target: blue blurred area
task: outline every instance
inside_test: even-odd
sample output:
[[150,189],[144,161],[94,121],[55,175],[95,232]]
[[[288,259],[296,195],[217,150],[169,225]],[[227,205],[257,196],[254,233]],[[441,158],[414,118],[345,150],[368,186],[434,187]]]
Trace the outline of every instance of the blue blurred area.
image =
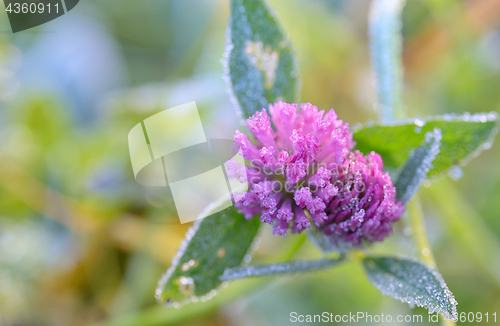
[[124,59],[118,44],[108,30],[105,25],[87,15],[76,12],[57,19],[53,23],[44,25],[40,32],[40,36],[26,49],[23,58],[23,65],[19,75],[21,86],[20,92],[37,92],[51,95],[64,102],[68,109],[74,116],[76,121],[82,124],[89,124],[103,117],[103,113],[99,109],[98,104],[112,91],[127,84],[127,74]]

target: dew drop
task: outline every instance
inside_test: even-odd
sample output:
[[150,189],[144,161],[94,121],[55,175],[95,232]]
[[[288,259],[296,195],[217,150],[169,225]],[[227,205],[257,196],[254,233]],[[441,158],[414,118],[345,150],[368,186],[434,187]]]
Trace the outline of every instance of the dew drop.
[[250,254],[246,254],[244,257],[244,262],[248,264],[252,260],[252,256]]
[[416,118],[414,122],[417,127],[422,127],[426,125],[426,121],[422,119],[418,118]]
[[197,266],[198,264],[198,262],[193,259],[189,260],[189,261],[184,263],[181,268],[182,271],[187,271],[192,268]]
[[454,181],[457,181],[463,177],[463,171],[460,167],[455,165],[449,168],[448,173],[449,177]]
[[487,117],[489,121],[493,121],[498,119],[498,113],[496,112],[491,112],[487,114]]
[[182,276],[175,282],[179,284],[179,290],[186,296],[191,296],[194,294],[194,290],[195,286],[194,281],[191,277],[186,277]]

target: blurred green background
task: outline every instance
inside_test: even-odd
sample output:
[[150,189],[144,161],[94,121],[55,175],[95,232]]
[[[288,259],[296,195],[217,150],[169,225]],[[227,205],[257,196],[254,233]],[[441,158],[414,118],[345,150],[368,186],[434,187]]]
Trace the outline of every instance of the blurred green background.
[[[277,279],[258,279],[233,282],[211,301],[187,305],[180,309],[168,309],[158,306],[153,298],[156,282],[169,265],[189,225],[180,225],[169,190],[143,187],[135,182],[128,153],[127,134],[135,124],[156,112],[196,100],[208,138],[231,137],[240,124],[222,78],[222,58],[229,7],[228,0],[84,0],[73,11],[47,24],[17,34],[11,33],[6,13],[0,14],[0,325],[238,325],[289,325],[291,312],[306,314],[365,312],[371,314],[422,314],[427,325],[427,312],[381,295],[367,280],[359,263],[348,263],[328,271]],[[500,111],[500,2],[496,0],[408,0],[403,15],[405,82],[405,99],[409,116],[423,116],[453,112]],[[440,272],[459,302],[458,312],[487,313],[500,315],[500,171],[498,163],[500,147],[499,141],[463,168],[464,176],[453,182],[448,176],[434,181],[421,190],[428,233]],[[301,99],[324,109],[334,108],[341,119],[351,123],[377,119],[373,107],[375,96],[368,50],[367,27],[369,0],[269,0],[292,42],[300,60],[303,83]],[[301,238],[272,236],[269,228],[264,228],[253,262],[268,262],[282,258]],[[397,225],[393,237],[373,248],[373,252],[417,255],[405,217]],[[293,258],[314,258],[321,254],[307,241]]]

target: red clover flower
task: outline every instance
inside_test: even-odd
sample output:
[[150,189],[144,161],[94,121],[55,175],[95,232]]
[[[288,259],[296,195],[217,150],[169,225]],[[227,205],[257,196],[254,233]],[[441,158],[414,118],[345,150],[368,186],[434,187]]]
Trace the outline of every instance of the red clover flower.
[[288,104],[281,101],[269,106],[269,113],[264,109],[247,120],[247,125],[258,145],[254,145],[244,133],[236,131],[234,139],[240,146],[243,157],[249,164],[240,167],[235,161],[230,164],[229,176],[248,181],[249,189],[235,204],[240,213],[244,214],[247,219],[260,215],[260,221],[273,225],[273,233],[285,236],[289,228],[292,233],[298,233],[314,225],[330,243],[341,250],[346,247],[360,247],[367,243],[382,240],[392,232],[392,223],[398,220],[405,210],[401,202],[395,203],[396,191],[388,173],[383,173],[383,163],[380,155],[372,152],[365,156],[354,148],[353,135],[349,128],[349,124],[337,119],[337,115],[333,109],[326,113],[309,103],[300,104],[300,112],[297,104]]

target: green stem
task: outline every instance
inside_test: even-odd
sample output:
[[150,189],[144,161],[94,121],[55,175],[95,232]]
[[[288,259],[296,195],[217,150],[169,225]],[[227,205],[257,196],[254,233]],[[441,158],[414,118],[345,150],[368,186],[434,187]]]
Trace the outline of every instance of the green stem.
[[[420,258],[430,267],[437,270],[437,266],[429,243],[425,227],[425,223],[419,197],[416,195],[407,206],[409,222],[412,229],[414,240],[419,253]],[[443,319],[442,322],[443,325],[453,326],[456,325],[455,322],[449,320]]]
[[262,265],[256,265],[244,266],[230,269],[226,269],[221,279],[223,281],[230,281],[238,279],[253,277],[258,277],[276,275],[286,275],[303,272],[313,271],[330,267],[338,264],[345,259],[342,255],[339,259],[324,259],[300,261],[289,262],[276,264]]
[[369,19],[370,46],[372,65],[376,76],[377,98],[377,110],[379,114],[379,120],[383,122],[387,122],[404,116],[402,95],[403,91],[402,46],[403,42],[401,33],[402,23],[401,14],[406,0],[374,0],[371,6]]
[[436,264],[430,246],[426,232],[424,220],[422,210],[418,196],[416,195],[410,202],[407,207],[408,211],[408,216],[410,225],[412,229],[414,240],[419,253],[420,258],[430,267],[436,269]]
[[[374,0],[371,5],[369,22],[370,28],[370,42],[371,58],[376,77],[377,93],[377,109],[380,121],[385,122],[404,117],[403,96],[402,39],[401,29],[402,25],[401,15],[406,0]],[[413,231],[415,243],[419,252],[421,259],[432,268],[436,269],[436,264],[429,244],[419,199],[416,195],[407,207],[410,225]],[[451,326],[456,324],[452,321],[443,320],[443,324]]]
[[302,233],[295,236],[295,241],[290,244],[288,249],[280,256],[283,256],[279,258],[286,261],[292,259],[295,254],[302,246],[306,241],[307,237],[305,233]]

